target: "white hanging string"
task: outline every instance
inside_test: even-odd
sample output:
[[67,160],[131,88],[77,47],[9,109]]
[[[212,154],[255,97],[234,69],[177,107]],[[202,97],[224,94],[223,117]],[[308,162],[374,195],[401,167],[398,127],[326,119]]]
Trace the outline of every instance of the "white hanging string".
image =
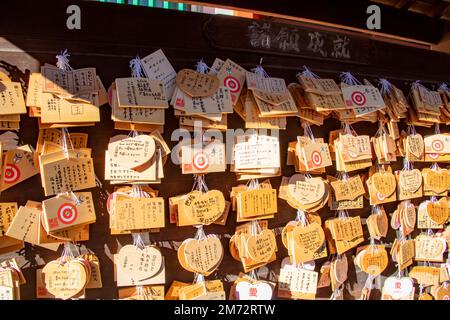
[[439,123],[436,123],[435,126],[434,134],[436,135],[440,134],[440,128]]
[[383,176],[386,172],[386,169],[384,164],[381,164],[377,163],[376,167],[376,171],[382,174]]
[[432,229],[427,229],[426,235],[430,237],[433,237],[434,235],[434,233]]
[[320,77],[309,69],[305,64],[303,67],[303,71],[300,72],[296,75],[302,75],[310,78],[319,79]]
[[349,214],[348,214],[347,210],[338,210],[337,214],[339,219],[347,219],[349,218]]
[[392,91],[393,86],[392,85],[387,79],[381,78],[378,81],[378,82],[380,86],[380,93],[384,96],[388,94]]
[[[142,68],[142,65],[141,60],[138,55],[137,57],[130,60],[131,77],[134,78],[141,78],[145,76],[144,71]],[[132,130],[128,135],[128,137],[134,138],[141,134],[141,133],[135,130]]]
[[201,188],[201,191],[205,193],[208,192],[209,189],[208,188],[205,181],[205,175],[199,175],[199,184]]
[[[74,146],[67,128],[61,128],[61,140],[64,154],[66,159],[69,160],[69,145],[71,150],[74,150]],[[79,205],[83,202],[81,198],[76,195],[72,190],[71,190],[66,193],[66,194],[73,198],[75,205]]]
[[260,185],[258,179],[251,179],[249,180],[248,181],[246,185],[247,187],[247,190],[253,190],[260,189]]
[[251,223],[251,235],[254,236],[255,236],[261,233],[262,229],[260,224],[259,221],[260,220],[253,220]]
[[401,266],[398,262],[397,264],[397,268],[398,266],[397,273],[397,278],[399,279],[403,277],[403,269],[402,271]]
[[329,300],[337,300],[341,294],[342,292],[341,286],[337,288],[333,291],[332,295],[331,295]]
[[344,121],[343,123],[342,121],[342,126],[343,132],[344,134],[348,134],[352,135],[357,136],[357,134],[356,132],[350,124],[346,121]]
[[299,209],[297,212],[296,216],[295,221],[300,222],[300,224],[304,227],[306,227],[308,224],[309,223],[305,213],[304,211]]
[[[254,236],[259,234],[262,230],[259,220],[253,220],[251,223],[251,234],[254,235]],[[246,185],[247,186],[247,190],[255,190],[260,189],[260,185],[258,179],[249,179]]]
[[139,185],[137,184],[132,184],[131,191],[131,196],[135,198],[139,198],[140,196],[141,189]]
[[302,119],[301,124],[304,129],[304,136],[308,137],[314,144],[315,142],[315,140],[314,135],[312,131],[310,123],[307,121],[303,120]]
[[439,171],[440,169],[440,168],[437,162],[434,162],[430,167],[431,170],[435,171]]
[[381,213],[381,209],[379,205],[377,204],[378,205],[373,205],[371,209],[371,213],[375,215],[380,215]]
[[305,173],[303,174],[305,178],[306,179],[308,180],[313,178],[313,176],[309,173]]
[[449,92],[450,90],[450,89],[447,85],[446,83],[441,83],[438,89],[439,90],[445,91]]
[[139,57],[137,55],[136,57],[130,60],[129,65],[131,69],[131,76],[134,78],[139,78],[144,76],[144,74],[141,61]]
[[72,244],[69,242],[64,242],[64,245],[60,260],[61,262],[65,262],[70,260],[74,258],[74,255],[71,248]]
[[204,275],[197,273],[195,273],[194,276],[194,284],[202,283],[204,286],[206,290],[205,278]]
[[[129,66],[131,70],[131,76],[134,78],[140,78],[145,76],[144,72],[143,71],[142,64],[140,59],[139,56],[136,56],[136,57],[130,60],[129,62]],[[135,137],[139,135],[141,133],[135,130],[132,130],[128,135],[128,137]]]
[[208,192],[208,188],[205,181],[204,176],[203,174],[194,174],[194,181],[193,186],[191,191],[197,190],[203,193],[204,193]]
[[206,74],[210,69],[205,62],[204,62],[202,58],[201,60],[196,63],[196,71],[201,74]]
[[68,147],[68,143],[69,141],[70,149],[74,149],[74,147],[72,141],[68,132],[67,128],[61,128],[61,136],[64,154],[66,159],[68,160],[69,158]]
[[258,281],[259,279],[257,271],[260,268],[258,268],[251,270],[249,273],[249,277],[254,281]]
[[60,54],[56,55],[57,62],[56,64],[58,68],[64,71],[69,71],[73,70],[69,63],[69,58],[70,56],[67,49],[66,49],[62,51],[61,52]]
[[196,174],[193,175],[194,180],[191,190],[191,192],[195,190],[198,190],[198,175]]
[[198,240],[202,240],[206,239],[206,235],[203,228],[203,225],[196,225],[197,231],[195,235],[195,239]]
[[411,85],[410,90],[408,94],[408,98],[410,98],[412,94],[412,90],[416,90],[420,87],[424,87],[425,88],[420,82],[420,80],[418,80],[414,81]]
[[73,198],[71,199],[73,199],[76,206],[80,205],[83,201],[81,198],[82,197],[77,196],[73,191],[70,191],[66,193],[69,196]]
[[134,138],[142,134],[140,131],[135,130],[131,130],[128,135],[128,137]]
[[[373,287],[375,277],[373,275],[369,274],[366,280],[364,287],[365,288],[368,290],[366,299],[368,299],[371,291]],[[363,294],[362,294],[361,298],[365,295]]]
[[352,72],[343,72],[340,74],[340,78],[342,82],[348,85],[361,85],[361,82],[356,79],[351,73]]
[[252,72],[260,76],[261,77],[265,77],[263,78],[269,77],[265,70],[262,66],[263,58],[260,58],[259,66],[258,64],[255,68],[251,69]]
[[375,137],[380,137],[386,135],[388,135],[388,132],[385,126],[385,121],[381,119],[379,120],[379,124],[377,132],[375,133]]
[[[74,149],[73,143],[70,137],[70,135],[67,129],[68,128],[61,128],[61,136],[64,155],[67,160],[69,160],[69,146],[70,144],[70,149]],[[69,242],[65,242],[63,251],[62,256],[62,260],[65,261],[68,259],[72,259],[75,257],[74,256],[71,250],[71,243]],[[82,199],[73,192],[73,190],[71,190],[65,193],[65,194],[69,196],[73,199],[75,206],[79,206],[83,201]],[[65,52],[66,53],[67,49]]]
[[419,286],[419,296],[423,295],[424,291],[424,286],[425,285],[421,284]]
[[[95,174],[95,179],[96,187],[100,188],[101,189],[102,189],[103,185],[101,181],[95,173],[94,176]],[[109,196],[109,192],[108,190],[100,190],[100,192],[105,192],[107,196]]]
[[[196,189],[201,192],[208,192],[208,188],[206,184],[204,179],[204,175],[198,174],[194,174],[194,181],[192,189],[192,191]],[[194,237],[197,240],[203,240],[207,238],[202,224],[198,224],[200,225],[194,225],[197,229],[196,233]],[[194,273],[194,279],[193,284],[202,283],[206,291],[205,279],[203,275],[198,273]]]
[[146,246],[141,234],[139,233],[132,233],[133,243],[133,245],[141,249],[144,249]]
[[416,89],[420,87],[424,87],[420,82],[420,80],[418,80],[414,81],[411,85],[411,88]]
[[407,134],[409,135],[413,135],[417,134],[415,127],[413,124],[411,124],[407,126]]
[[405,157],[403,160],[403,166],[402,171],[408,171],[413,170],[414,166],[413,168],[413,163],[410,161]]
[[[197,240],[202,240],[206,239],[206,235],[203,228],[203,225],[196,225],[197,231],[194,238]],[[203,274],[195,273],[194,276],[194,284],[201,283],[204,285],[206,291],[205,279]]]
[[141,285],[137,285],[139,286],[136,286],[137,295],[139,300],[148,300],[147,298],[147,294],[143,286]]

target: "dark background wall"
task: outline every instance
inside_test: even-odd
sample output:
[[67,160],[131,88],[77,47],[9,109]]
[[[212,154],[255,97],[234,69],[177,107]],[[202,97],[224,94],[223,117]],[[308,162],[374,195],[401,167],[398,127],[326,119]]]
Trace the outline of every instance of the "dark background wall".
[[[307,52],[299,54],[272,49],[253,49],[245,32],[252,21],[231,17],[215,17],[203,14],[74,1],[15,1],[3,0],[0,4],[0,66],[10,73],[14,81],[21,81],[26,85],[30,72],[38,71],[41,64],[56,62],[55,55],[67,48],[71,55],[71,64],[74,68],[95,66],[106,87],[116,78],[130,76],[128,61],[137,55],[143,57],[161,47],[176,70],[183,68],[194,68],[196,62],[202,57],[210,66],[215,57],[231,59],[247,69],[251,69],[262,59],[268,75],[285,78],[288,83],[296,81],[295,75],[304,64],[322,77],[331,77],[337,80],[339,72],[350,71],[361,80],[365,77],[372,81],[379,77],[386,77],[406,92],[413,80],[423,80],[430,88],[444,81],[449,82],[450,66],[450,55],[351,36],[351,51],[355,59],[327,59]],[[110,107],[106,104],[101,111],[101,122],[94,127],[70,129],[71,132],[89,132],[89,145],[93,150],[95,171],[103,183],[103,191],[98,188],[92,190],[96,203],[97,222],[91,226],[89,241],[83,244],[100,257],[104,288],[87,291],[87,299],[117,299],[117,289],[113,279],[111,253],[117,253],[119,244],[123,245],[132,242],[131,236],[113,236],[109,235],[108,218],[104,203],[105,190],[112,192],[113,188],[104,180],[104,153],[110,137],[117,134],[110,119]],[[166,215],[167,227],[155,234],[150,234],[150,239],[164,246],[162,252],[166,259],[166,290],[173,280],[192,281],[192,274],[182,269],[177,260],[173,241],[180,241],[195,234],[195,228],[170,225]],[[228,235],[234,234],[235,214],[231,212],[226,226],[207,226],[205,232],[223,235],[225,255],[222,265],[210,278],[223,278],[228,289],[230,283],[225,280],[242,271],[242,266],[228,254]],[[23,299],[35,299],[35,271],[40,257],[46,262],[59,257],[60,251],[56,253],[26,244],[26,250],[20,252],[29,262],[24,270],[28,283],[22,287]],[[192,188],[192,175],[181,175],[181,169],[168,161],[164,167],[165,177],[162,184],[156,187],[164,198],[187,192]],[[28,200],[39,201],[45,199],[40,183],[40,176],[36,176],[1,194],[1,201],[15,201],[22,205]],[[228,199],[231,187],[238,184],[233,173],[228,172],[208,174],[206,180],[209,188],[222,190]],[[280,133],[282,162],[286,162],[287,143],[303,133],[297,118],[289,118],[287,130]],[[38,128],[36,119],[23,116],[19,135],[23,142],[36,146]],[[268,223],[271,228],[280,227],[295,218],[295,211],[280,199],[277,216]],[[66,29],[67,5],[77,3],[81,6],[82,30]],[[356,299],[365,280],[351,267],[346,293],[348,299]],[[170,133],[179,126],[170,108],[166,113],[165,138],[172,148],[176,143],[170,141]],[[332,118],[321,127],[313,126],[314,135],[327,139],[328,131],[339,128],[340,124]],[[354,126],[357,132],[372,135],[377,131],[377,124],[360,123]],[[281,260],[287,255],[279,240],[278,260],[267,267],[277,275]],[[229,128],[244,128],[244,122],[234,113],[228,120]],[[350,212],[366,218],[370,213],[370,206],[365,202],[365,209]],[[318,298],[328,298],[332,292],[328,288],[319,290]],[[323,220],[335,214],[324,207],[320,212]],[[292,167],[283,166],[282,175],[289,176],[295,172]],[[308,29],[298,28],[297,33],[307,37]],[[278,188],[281,178],[270,179],[274,187]],[[383,276],[389,276],[394,270],[392,263]],[[391,242],[396,235],[391,229],[387,241]],[[386,205],[387,212],[393,212],[395,204]],[[316,262],[317,272],[324,259]],[[380,293],[375,291],[372,297],[377,298]],[[400,161],[393,168],[401,168]],[[423,134],[431,131],[419,129]],[[273,27],[283,27],[273,22]],[[333,174],[333,169],[329,168],[328,173]],[[354,250],[348,254],[353,257]]]

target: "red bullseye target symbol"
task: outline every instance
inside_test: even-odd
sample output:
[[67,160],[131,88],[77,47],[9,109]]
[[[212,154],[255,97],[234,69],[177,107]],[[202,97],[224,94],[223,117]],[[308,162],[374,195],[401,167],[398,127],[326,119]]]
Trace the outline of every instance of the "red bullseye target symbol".
[[435,153],[431,153],[427,155],[432,159],[437,159],[439,156],[439,154]]
[[197,170],[202,171],[207,169],[209,165],[209,159],[207,155],[202,152],[200,152],[196,154],[193,159],[193,165]]
[[69,203],[65,203],[59,207],[57,214],[59,220],[64,224],[70,224],[74,222],[77,218],[78,213],[76,208],[73,204]]
[[6,167],[4,177],[4,182],[7,183],[13,183],[19,180],[20,176],[20,170],[16,165],[12,164],[7,164]]
[[235,77],[231,76],[228,76],[224,78],[224,85],[231,91],[229,92],[235,93],[239,92],[240,88],[241,88],[240,83]]
[[439,151],[443,150],[444,146],[442,142],[443,141],[438,140],[434,140],[431,145],[433,149],[433,150],[438,151]]
[[365,104],[366,103],[366,99],[365,95],[361,92],[360,91],[356,91],[352,93],[351,98],[353,103],[359,106],[361,106]]
[[322,158],[319,152],[315,151],[314,151],[311,156],[313,164],[317,166],[321,165],[322,161]]

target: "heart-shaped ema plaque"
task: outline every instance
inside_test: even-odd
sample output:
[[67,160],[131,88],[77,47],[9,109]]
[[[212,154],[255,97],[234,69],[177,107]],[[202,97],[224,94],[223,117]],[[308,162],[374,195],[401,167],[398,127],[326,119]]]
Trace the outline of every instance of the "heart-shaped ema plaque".
[[205,193],[201,193],[197,191],[191,192],[186,198],[179,202],[178,208],[179,212],[183,212],[188,218],[197,224],[209,225],[221,217],[225,209],[225,200],[222,192],[218,190],[211,190]]
[[378,172],[374,174],[373,174],[371,178],[372,184],[376,191],[383,196],[386,197],[390,196],[391,194],[395,192],[396,188],[396,181],[395,177],[392,173],[388,172]]
[[295,227],[292,232],[293,239],[295,247],[294,250],[299,253],[298,259],[303,263],[307,261],[313,260],[321,258],[325,255],[326,257],[326,251],[324,251],[325,238],[325,234],[323,230],[319,224],[315,223],[311,223],[303,227],[300,225]]
[[89,279],[86,265],[77,259],[72,259],[68,261],[58,260],[52,261],[46,264],[42,271],[43,278],[47,291],[56,297],[65,300],[73,297],[80,293],[85,287]]
[[383,246],[369,246],[369,248],[363,250],[360,252],[359,263],[361,270],[373,276],[377,276],[381,274],[386,268],[388,264],[389,259],[388,258],[387,252]]
[[447,222],[449,215],[449,209],[447,201],[444,197],[444,201],[440,201],[434,202],[430,201],[428,202],[426,207],[426,211],[430,219],[436,223],[440,225],[441,225]]
[[276,250],[276,241],[274,231],[267,229],[260,231],[260,233],[256,235],[251,235],[247,238],[246,247],[249,257],[256,262],[267,262],[272,257]]
[[141,281],[155,276],[161,269],[163,260],[161,252],[156,247],[150,246],[145,246],[144,248],[140,248],[134,245],[127,245],[121,248],[117,256],[117,265],[123,272],[126,275],[135,281]]
[[441,170],[430,170],[424,171],[424,174],[423,174],[425,185],[432,191],[439,194],[444,192],[449,189],[450,185],[450,175],[447,170],[443,169],[439,169]]
[[415,134],[413,135],[409,135],[406,140],[406,146],[408,150],[411,154],[417,158],[421,158],[424,152],[424,142],[423,137],[419,134]]
[[184,245],[179,247],[179,257],[182,257],[180,264],[182,265],[187,265],[186,270],[195,272],[206,276],[210,274],[218,267],[222,260],[223,256],[223,248],[219,238],[211,235],[201,240],[193,239],[188,239],[183,242]]
[[187,94],[192,97],[205,97],[210,96],[216,92],[219,89],[220,83],[219,79],[215,76],[207,74],[202,74],[190,69],[182,69],[177,73],[176,81],[177,87]]
[[442,285],[439,286],[438,286],[433,290],[432,290],[435,300],[450,300],[450,287],[448,286],[446,287]]
[[415,192],[421,187],[422,183],[422,175],[419,169],[413,169],[411,170],[404,170],[400,171],[399,176],[399,182],[402,187],[403,188],[407,191],[411,193]]

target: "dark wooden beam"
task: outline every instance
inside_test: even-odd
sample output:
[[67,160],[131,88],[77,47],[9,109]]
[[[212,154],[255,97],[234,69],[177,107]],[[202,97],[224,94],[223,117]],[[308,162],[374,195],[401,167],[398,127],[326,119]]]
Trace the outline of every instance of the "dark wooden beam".
[[403,10],[408,10],[415,2],[416,4],[416,0],[400,0],[395,6],[395,7]]
[[436,4],[432,11],[432,12],[431,16],[437,18],[438,18],[442,17],[444,13],[447,9],[448,6],[449,8],[449,3],[445,2],[441,2],[437,4]]
[[[1,0],[0,5],[0,12],[8,12],[0,22],[0,36],[32,56],[39,59],[43,54],[52,56],[52,60],[45,62],[54,63],[54,57],[60,50],[68,48],[74,57],[81,56],[89,61],[97,57],[105,59],[130,59],[137,54],[144,55],[162,47],[176,66],[193,65],[199,58],[212,59],[218,57],[236,59],[246,68],[252,68],[262,55],[269,68],[288,70],[294,75],[302,65],[307,64],[314,68],[324,69],[336,73],[350,69],[364,76],[383,76],[411,81],[417,79],[447,81],[450,73],[450,55],[429,50],[418,49],[371,40],[367,37],[362,37],[362,42],[350,35],[351,45],[358,44],[351,52],[351,58],[344,61],[345,57],[337,59],[332,55],[333,39],[322,32],[325,41],[323,49],[329,47],[327,57],[322,57],[320,51],[315,52],[307,49],[309,38],[307,28],[298,34],[302,37],[299,41],[300,52],[272,50],[280,43],[270,49],[249,47],[250,41],[247,24],[253,24],[252,20],[234,17],[220,16],[170,10],[85,1],[69,0],[49,1],[21,0]],[[67,30],[66,25],[66,9],[69,4],[77,4],[81,7],[82,22],[81,30]],[[124,63],[122,73],[129,74],[128,64]],[[207,23],[214,17],[219,23],[213,25]],[[282,30],[273,22],[273,32]],[[286,24],[287,29],[292,30],[297,26]],[[52,7],[45,6],[51,1]]]
[[[342,0],[338,1],[322,0],[307,1],[291,0],[264,1],[244,0],[207,0],[203,1],[189,0],[176,0],[176,1],[185,3],[209,5],[232,9],[238,9],[255,13],[291,19],[308,20],[320,21],[350,28],[354,28],[362,30],[367,30],[366,23],[368,16],[366,12],[368,6],[376,3],[366,0]],[[420,14],[408,11],[402,10],[389,6],[377,4],[381,9],[382,17],[381,30],[373,30],[381,33],[415,40],[435,44],[439,42],[443,34],[444,26],[442,21]],[[411,5],[414,0],[409,0],[405,5]]]

